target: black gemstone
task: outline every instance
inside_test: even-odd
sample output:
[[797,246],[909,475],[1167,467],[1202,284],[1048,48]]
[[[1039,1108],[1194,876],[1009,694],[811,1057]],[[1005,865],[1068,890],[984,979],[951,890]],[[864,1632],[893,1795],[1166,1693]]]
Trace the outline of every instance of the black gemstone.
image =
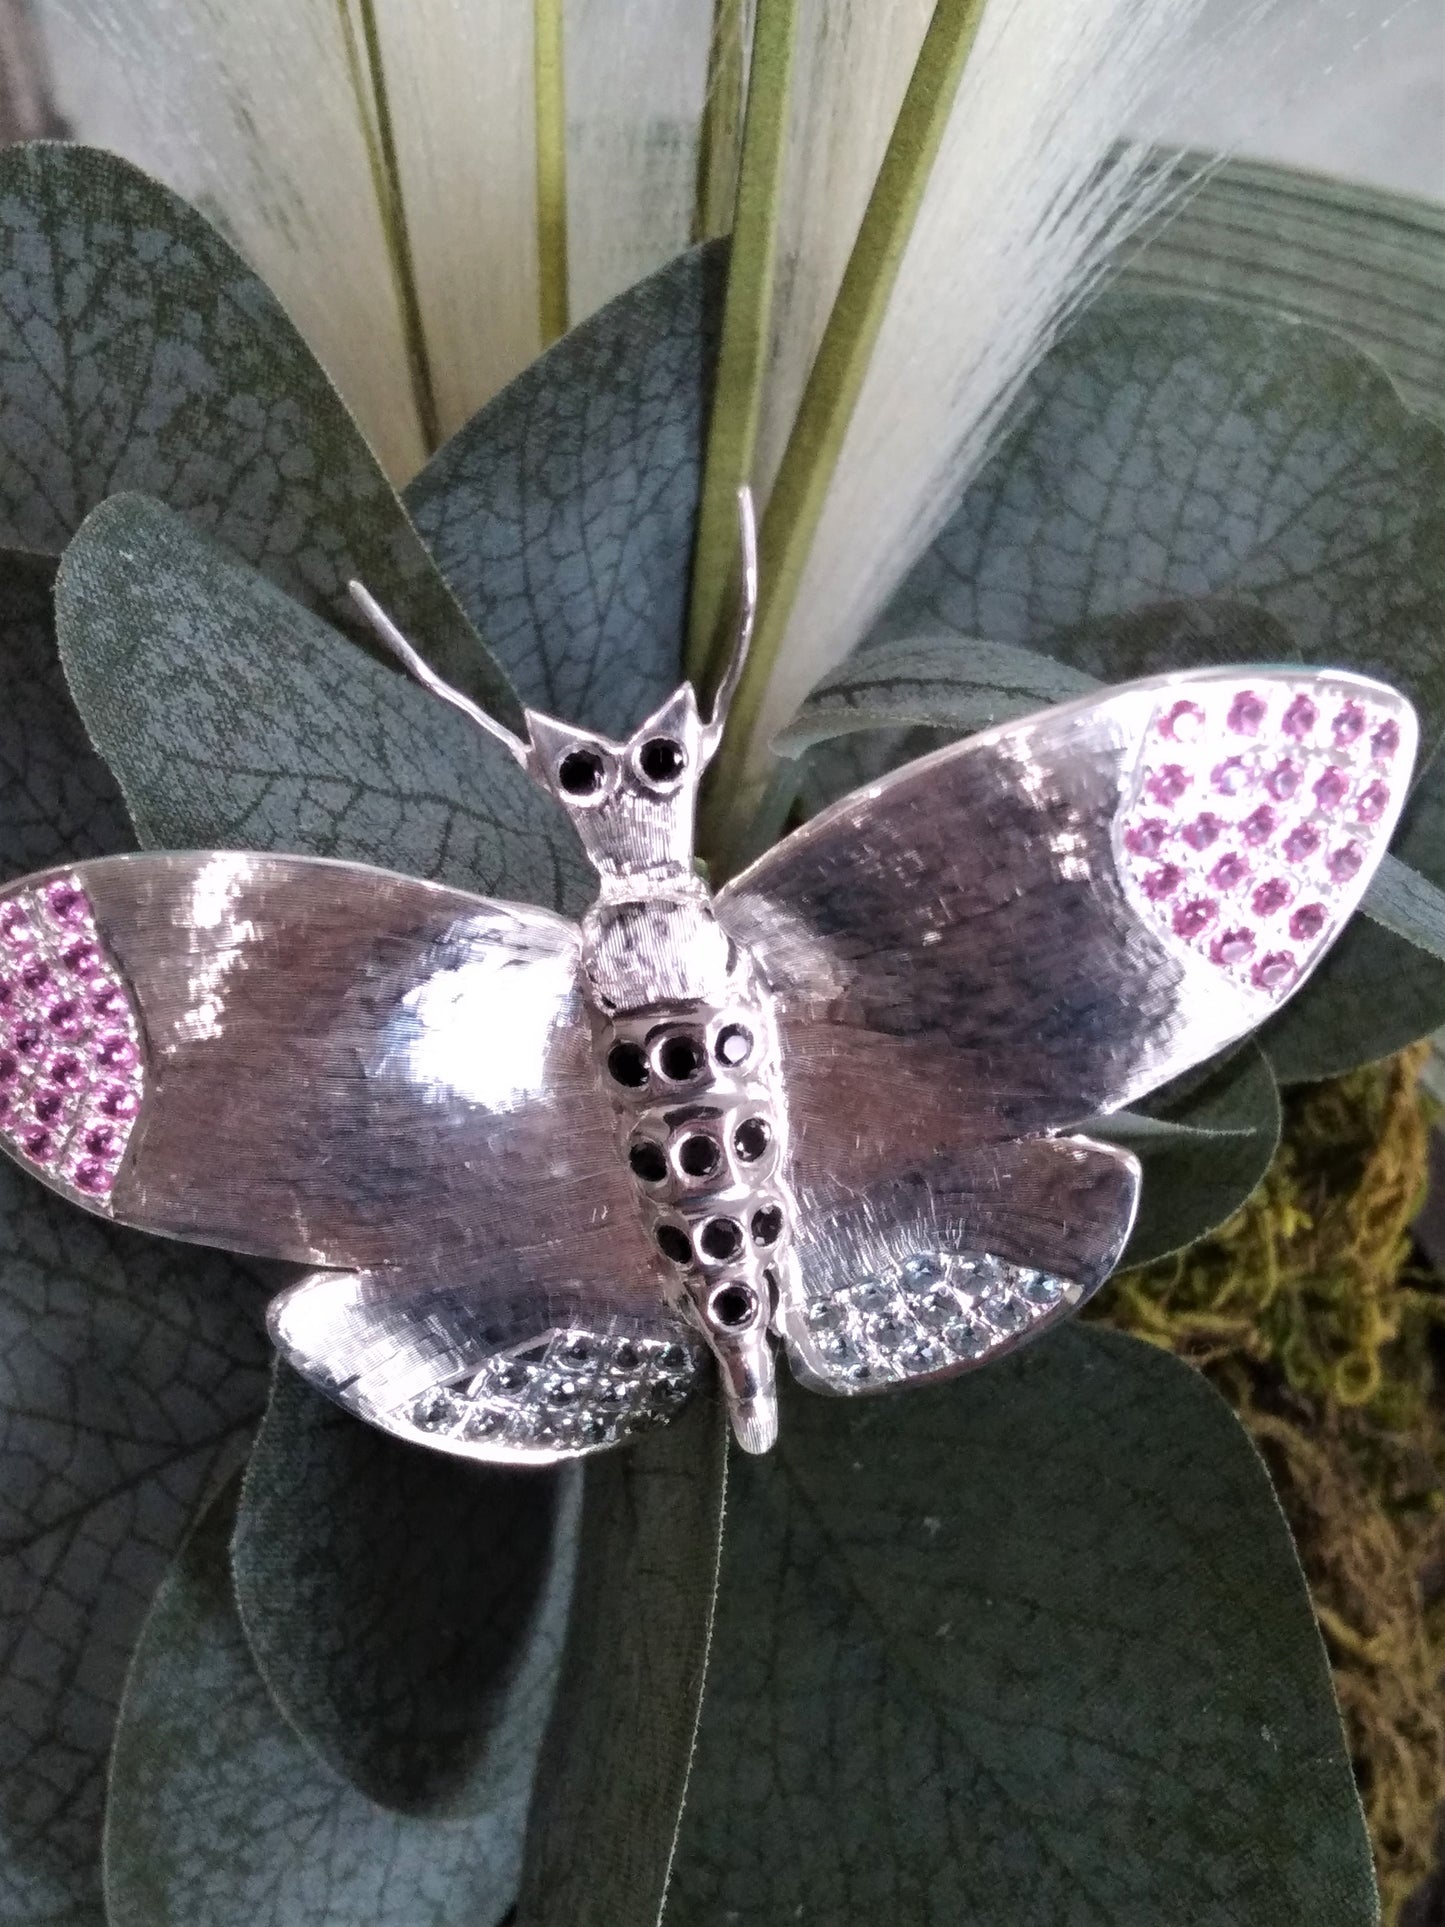
[[742,1284],[732,1284],[723,1287],[713,1295],[708,1307],[710,1319],[716,1327],[726,1330],[740,1330],[750,1324],[756,1312],[757,1300],[752,1290]]
[[683,1035],[666,1039],[658,1054],[658,1061],[663,1074],[671,1081],[680,1083],[689,1081],[698,1075],[704,1064],[704,1053],[698,1041],[690,1036]]
[[629,1162],[632,1170],[639,1179],[648,1183],[658,1183],[666,1177],[667,1169],[666,1159],[661,1147],[651,1141],[643,1140],[634,1144],[629,1151]]
[[612,1353],[611,1363],[617,1370],[633,1371],[639,1363],[639,1354],[632,1341],[624,1340],[617,1344]]
[[742,1248],[743,1238],[741,1228],[733,1219],[719,1218],[708,1221],[700,1235],[700,1243],[705,1255],[716,1260],[725,1260],[735,1257]]
[[579,748],[568,752],[561,760],[558,769],[558,782],[563,791],[572,796],[584,796],[595,794],[604,781],[605,767],[602,756],[591,748]]
[[738,1126],[734,1135],[734,1144],[740,1158],[748,1162],[756,1161],[766,1152],[771,1140],[771,1131],[766,1121],[759,1116],[743,1120]]
[[699,1134],[688,1137],[681,1144],[678,1153],[679,1166],[686,1175],[696,1178],[705,1178],[717,1169],[721,1155],[718,1145],[711,1137]]
[[628,1088],[639,1088],[647,1083],[649,1074],[645,1053],[637,1043],[621,1042],[613,1046],[608,1055],[607,1061],[609,1073],[616,1082]]
[[752,1217],[751,1226],[753,1238],[760,1245],[769,1246],[775,1243],[781,1232],[783,1224],[783,1213],[777,1205],[768,1205],[757,1210]]
[[644,775],[651,783],[664,784],[675,781],[682,773],[686,760],[683,748],[676,740],[665,737],[655,737],[644,743],[638,755],[638,764]]
[[678,1227],[670,1224],[663,1224],[656,1229],[656,1241],[663,1254],[673,1262],[681,1265],[691,1262],[692,1248],[687,1234]]
[[749,1030],[741,1024],[732,1024],[725,1027],[719,1034],[716,1045],[716,1053],[720,1062],[735,1068],[744,1064],[752,1052],[753,1039]]

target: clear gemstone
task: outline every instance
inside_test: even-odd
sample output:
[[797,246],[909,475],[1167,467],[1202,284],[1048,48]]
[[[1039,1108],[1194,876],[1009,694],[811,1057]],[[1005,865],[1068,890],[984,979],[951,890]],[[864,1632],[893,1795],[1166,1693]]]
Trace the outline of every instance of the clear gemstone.
[[414,1418],[418,1426],[429,1431],[438,1431],[455,1424],[461,1414],[462,1408],[460,1402],[448,1391],[435,1389],[422,1396],[414,1409]]
[[1036,1307],[1050,1307],[1058,1301],[1062,1291],[1061,1282],[1046,1273],[1036,1272],[1023,1282],[1022,1289],[1025,1296]]
[[897,1351],[913,1334],[913,1326],[889,1310],[871,1319],[866,1326],[866,1334],[870,1342],[884,1352]]
[[1023,1329],[1029,1320],[1025,1307],[1009,1297],[990,1307],[989,1320],[996,1330],[1007,1335],[1012,1335]]
[[988,1348],[992,1336],[988,1329],[978,1317],[968,1316],[946,1332],[946,1341],[955,1356],[966,1358],[977,1358]]
[[901,1280],[905,1288],[911,1291],[923,1290],[933,1285],[942,1283],[948,1274],[947,1261],[938,1253],[916,1253],[905,1260],[900,1269]]
[[851,1295],[858,1309],[867,1314],[878,1314],[889,1310],[893,1303],[893,1291],[890,1285],[875,1277],[864,1279],[855,1286]]
[[913,1301],[911,1307],[920,1324],[933,1331],[943,1331],[962,1315],[962,1307],[957,1294],[943,1286],[935,1286]]
[[907,1375],[916,1375],[938,1370],[947,1363],[947,1353],[935,1340],[928,1338],[916,1338],[900,1352],[898,1362]]
[[819,1298],[808,1302],[805,1313],[805,1319],[810,1328],[816,1331],[834,1331],[840,1328],[845,1320],[843,1310],[836,1300]]

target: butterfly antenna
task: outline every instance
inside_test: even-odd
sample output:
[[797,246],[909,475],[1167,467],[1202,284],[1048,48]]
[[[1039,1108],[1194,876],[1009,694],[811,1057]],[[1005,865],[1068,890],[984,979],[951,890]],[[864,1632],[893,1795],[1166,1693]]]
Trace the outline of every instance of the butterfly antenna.
[[704,735],[707,754],[711,755],[720,740],[730,706],[742,676],[753,634],[757,611],[759,576],[755,509],[751,489],[744,485],[737,492],[740,553],[740,577],[738,625],[731,655],[715,696],[711,720]]
[[461,692],[444,681],[429,666],[362,583],[353,579],[347,584],[352,599],[380,640],[414,679],[431,693],[458,710],[506,750],[525,768],[530,768],[530,752],[528,745]]

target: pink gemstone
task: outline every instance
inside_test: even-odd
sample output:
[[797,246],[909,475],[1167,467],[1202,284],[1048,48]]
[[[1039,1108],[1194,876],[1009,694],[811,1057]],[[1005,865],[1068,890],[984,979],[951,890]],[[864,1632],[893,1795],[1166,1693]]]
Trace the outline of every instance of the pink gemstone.
[[1253,934],[1248,929],[1236,928],[1224,932],[1211,944],[1210,955],[1214,963],[1226,966],[1233,966],[1243,962],[1252,954],[1255,942]]
[[0,977],[0,1014],[10,1007],[14,1000],[14,987],[10,980]]
[[56,1143],[53,1133],[44,1127],[36,1126],[23,1133],[20,1140],[21,1147],[27,1157],[38,1163],[45,1163],[52,1160],[56,1149]]
[[76,922],[85,915],[87,907],[83,893],[71,883],[61,880],[49,885],[46,892],[46,901],[51,914],[61,922]]
[[1332,852],[1327,859],[1327,868],[1332,879],[1337,883],[1345,883],[1353,879],[1361,867],[1364,858],[1357,844],[1351,842]]
[[123,1033],[113,1032],[101,1038],[94,1049],[95,1061],[105,1069],[122,1070],[133,1067],[137,1058],[135,1046]]
[[1314,794],[1320,807],[1326,810],[1333,810],[1343,801],[1348,789],[1348,783],[1344,774],[1336,769],[1330,769],[1323,774],[1314,786]]
[[1272,990],[1280,989],[1290,981],[1296,973],[1296,964],[1292,953],[1280,951],[1266,954],[1255,965],[1251,974],[1253,983],[1261,989]]
[[1301,942],[1312,942],[1324,927],[1328,916],[1324,905],[1312,902],[1299,908],[1291,918],[1289,927],[1292,938]]
[[1203,851],[1212,845],[1221,833],[1223,826],[1220,820],[1209,812],[1205,812],[1182,830],[1184,841],[1196,851]]
[[121,1149],[121,1136],[114,1124],[104,1122],[89,1126],[84,1135],[83,1142],[85,1150],[93,1157],[105,1159],[114,1157]]
[[1187,790],[1191,779],[1184,769],[1178,765],[1170,764],[1162,767],[1150,778],[1146,786],[1148,793],[1155,801],[1165,804],[1176,802]]
[[1332,730],[1336,744],[1342,747],[1355,743],[1366,727],[1365,712],[1359,703],[1351,701],[1346,703],[1333,720]]
[[81,1059],[72,1051],[59,1052],[52,1060],[48,1068],[48,1076],[52,1082],[67,1088],[74,1087],[82,1080],[83,1070]]
[[1205,719],[1203,709],[1191,700],[1181,700],[1176,702],[1161,724],[1161,734],[1178,741],[1189,742],[1197,737]]
[[14,1101],[12,1093],[0,1088],[0,1128],[4,1127],[4,1122],[9,1116],[13,1108]]
[[1199,935],[1216,917],[1218,906],[1211,898],[1196,898],[1178,907],[1173,915],[1173,930],[1182,938],[1191,939]]
[[1230,707],[1227,718],[1228,726],[1232,731],[1252,736],[1256,734],[1266,712],[1266,705],[1253,691],[1242,691],[1235,697]]
[[1236,853],[1228,853],[1221,858],[1210,874],[1210,882],[1217,888],[1224,891],[1233,890],[1250,876],[1250,866],[1244,858]]
[[92,996],[91,1007],[95,1014],[102,1018],[116,1017],[124,1014],[126,1007],[126,1001],[124,993],[118,985],[109,984],[104,986]]
[[75,1167],[74,1182],[77,1189],[92,1194],[104,1192],[109,1186],[111,1174],[107,1165],[98,1159],[85,1159]]
[[40,1025],[30,1020],[16,1026],[11,1038],[11,1043],[14,1051],[23,1057],[33,1057],[38,1053],[44,1041],[43,1033]]
[[1281,725],[1283,733],[1297,741],[1302,740],[1309,735],[1316,722],[1318,713],[1315,705],[1309,697],[1302,694],[1296,696],[1286,708]]
[[0,906],[0,938],[17,947],[25,942],[31,933],[31,924],[23,905],[15,900]]
[[1213,786],[1222,793],[1229,795],[1238,795],[1250,785],[1250,773],[1248,767],[1242,759],[1235,757],[1227,759],[1215,768],[1212,775]]
[[62,960],[67,970],[82,977],[90,978],[100,974],[103,968],[103,959],[97,946],[86,939],[78,939],[68,945],[62,955]]
[[1133,854],[1151,858],[1158,854],[1168,834],[1168,825],[1162,819],[1147,819],[1130,828],[1125,837],[1126,848]]
[[1294,894],[1291,886],[1282,879],[1274,878],[1266,881],[1255,892],[1252,899],[1252,906],[1255,914],[1261,917],[1273,916],[1288,904]]
[[47,1021],[51,1028],[67,1036],[76,1036],[84,1027],[85,1017],[84,1006],[79,998],[63,997],[53,1002],[46,1011]]
[[23,966],[20,973],[22,985],[29,991],[35,992],[45,987],[51,981],[51,970],[42,958],[32,957]]
[[1287,801],[1297,793],[1301,780],[1301,772],[1298,766],[1288,761],[1279,764],[1266,779],[1265,787],[1276,800]]
[[1146,896],[1152,901],[1158,901],[1170,895],[1181,881],[1182,873],[1177,866],[1165,864],[1144,878],[1141,886]]
[[42,1090],[34,1099],[32,1107],[35,1116],[43,1124],[54,1125],[63,1113],[65,1100],[61,1093],[50,1090]]
[[1399,748],[1400,734],[1397,723],[1393,720],[1387,720],[1375,732],[1372,738],[1372,752],[1375,760],[1384,762],[1391,760]]
[[0,1051],[0,1086],[12,1083],[18,1078],[20,1071],[19,1058],[11,1051]]
[[1299,825],[1292,831],[1283,844],[1283,853],[1290,862],[1303,862],[1317,850],[1320,840],[1318,832],[1310,825]]
[[129,1119],[134,1117],[139,1107],[139,1099],[137,1093],[125,1085],[113,1084],[102,1093],[99,1102],[99,1109],[104,1116],[115,1119]]
[[1390,802],[1390,793],[1388,785],[1382,781],[1374,781],[1357,797],[1355,813],[1358,819],[1364,822],[1375,822],[1383,815]]
[[1252,845],[1258,845],[1267,841],[1276,827],[1275,813],[1268,806],[1262,805],[1246,818],[1241,827],[1245,840]]

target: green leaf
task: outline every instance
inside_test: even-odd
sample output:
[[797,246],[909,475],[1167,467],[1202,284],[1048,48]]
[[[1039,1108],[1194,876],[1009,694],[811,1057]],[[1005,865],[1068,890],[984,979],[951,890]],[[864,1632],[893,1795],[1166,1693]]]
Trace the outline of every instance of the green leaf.
[[96,509],[64,558],[57,586],[58,628],[67,675],[91,736],[115,773],[143,842],[153,846],[278,849],[375,863],[485,893],[580,909],[593,895],[571,827],[504,753],[446,705],[364,653],[181,517],[143,497],[121,496]]
[[[0,1728],[6,1737],[0,1776],[0,1920],[7,1927],[97,1927],[101,1917],[99,1857],[106,1761],[127,1658],[150,1595],[206,1486],[238,1459],[263,1401],[266,1343],[259,1329],[259,1291],[240,1265],[217,1254],[133,1236],[82,1214],[0,1159],[0,1610]],[[0,553],[0,881],[54,861],[126,849],[132,840],[113,779],[90,747],[65,689],[51,627],[50,558]]]
[[1437,202],[1258,162],[1234,160],[1221,164],[1183,206],[1159,218],[1121,277],[1121,286],[1148,292],[1204,296],[1273,313],[1285,313],[1347,335],[1383,365],[1410,407],[1445,418],[1445,212]]
[[92,508],[108,495],[131,490],[156,496],[212,532],[309,608],[363,634],[346,595],[347,578],[360,574],[440,671],[512,723],[519,718],[514,694],[459,610],[357,426],[315,358],[266,287],[208,222],[176,195],[113,154],[78,146],[35,144],[0,151],[0,542],[57,556]]
[[[1110,295],[1088,312],[1037,373],[1022,422],[885,613],[881,636],[943,631],[1015,643],[1110,680],[1189,660],[1256,660],[1263,639],[1256,625],[1150,636],[1151,603],[1246,602],[1295,640],[1290,656],[1372,672],[1405,689],[1420,707],[1428,744],[1445,720],[1445,663],[1437,638],[1445,585],[1445,433],[1406,410],[1381,370],[1341,340],[1311,328],[1216,303]],[[1281,1081],[1324,1076],[1380,1056],[1445,1022],[1445,968],[1402,938],[1356,921],[1299,999],[1266,1031],[1265,1044]]]
[[557,343],[453,436],[407,488],[406,502],[452,588],[511,675],[525,703],[614,735],[627,733],[679,683],[707,410],[715,366],[726,252],[715,245],[688,252],[621,296]]
[[632,1448],[589,1462],[572,1624],[530,1820],[516,1927],[621,1927],[658,1921],[687,1784],[707,1661],[722,1532],[727,1436],[718,1399],[712,1393],[696,1396],[678,1419]]
[[106,1834],[105,1875],[109,1927],[354,1927],[490,1927],[505,1915],[515,1883],[520,1814],[514,1811],[459,1822],[398,1816],[372,1804],[317,1760],[282,1720],[252,1660],[231,1593],[228,1548],[236,1499],[233,1484],[207,1512],[162,1585],[134,1655],[116,1740]]
[[475,1466],[405,1446],[353,1421],[285,1366],[278,1366],[270,1404],[247,1469],[232,1548],[238,1609],[257,1663],[283,1712],[329,1765],[375,1802],[406,1812],[448,1815],[524,1808],[561,1655],[571,1588],[580,1473],[553,1476]]
[[[1230,1218],[1260,1183],[1279,1143],[1281,1120],[1278,1090],[1268,1061],[1259,1047],[1250,1041],[1201,1078],[1197,1073],[1176,1093],[1165,1091],[1150,1101],[1152,1117],[1118,1116],[1088,1127],[1090,1134],[1122,1142],[1140,1158],[1144,1173],[1139,1214],[1121,1265],[1140,1265],[1196,1242]],[[1151,1124],[1173,1127],[1162,1133],[1147,1127]]]
[[780,1449],[736,1468],[706,1697],[665,1927],[716,1927],[716,1922],[945,1923],[950,1927],[1145,1927],[1209,1921],[1236,1927],[1374,1927],[1371,1860],[1325,1660],[1287,1530],[1260,1459],[1222,1398],[1177,1359],[1116,1333],[1071,1328],[963,1382],[874,1400],[784,1398]]

